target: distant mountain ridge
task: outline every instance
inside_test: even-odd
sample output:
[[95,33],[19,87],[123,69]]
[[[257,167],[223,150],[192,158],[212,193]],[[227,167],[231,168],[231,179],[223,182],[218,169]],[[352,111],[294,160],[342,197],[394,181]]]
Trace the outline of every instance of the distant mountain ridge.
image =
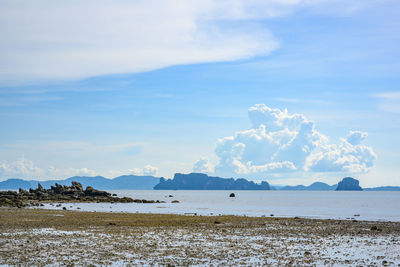
[[367,191],[400,191],[400,186],[380,186],[382,187],[369,188],[365,188],[362,190]]
[[[154,189],[187,190],[272,190],[295,191],[333,191],[337,189],[338,184],[331,185],[321,182],[315,182],[308,186],[301,185],[291,186],[270,186],[267,181],[260,184],[241,178],[237,179],[229,178],[212,177],[205,174],[198,173],[186,174],[182,174],[176,173],[174,178],[169,180],[152,176],[147,176],[125,175],[110,179],[100,176],[93,177],[81,176],[76,176],[61,180],[49,180],[45,181],[31,180],[25,180],[17,178],[11,178],[4,181],[0,182],[0,190],[16,190],[21,189],[37,188],[39,183],[45,188],[49,188],[56,183],[69,186],[73,180],[81,183],[83,187],[91,186],[99,189],[108,190],[150,190]],[[381,186],[372,188],[360,188],[365,191],[400,191],[400,186]],[[195,177],[194,181],[188,180],[188,175],[193,175],[190,177]],[[175,181],[175,176],[179,177]]]
[[149,176],[125,175],[110,179],[100,176],[93,177],[81,176],[76,176],[72,177],[62,180],[49,180],[45,181],[31,180],[25,180],[13,178],[7,180],[0,183],[0,189],[12,189],[16,190],[20,188],[25,189],[33,188],[37,188],[39,183],[45,188],[49,188],[57,183],[61,185],[71,185],[72,181],[80,182],[84,187],[91,186],[99,189],[112,190],[151,190],[154,186],[160,182],[160,178]]
[[291,191],[332,191],[336,189],[337,188],[337,184],[333,185],[329,185],[325,183],[321,182],[314,182],[314,183],[308,186],[301,185],[293,186],[285,186],[278,190]]
[[202,173],[193,173],[187,174],[175,173],[173,180],[167,180],[163,178],[160,179],[160,183],[153,188],[156,190],[270,190],[270,187],[268,183],[264,181],[259,184],[247,180],[242,178],[235,179],[231,178],[212,177]]

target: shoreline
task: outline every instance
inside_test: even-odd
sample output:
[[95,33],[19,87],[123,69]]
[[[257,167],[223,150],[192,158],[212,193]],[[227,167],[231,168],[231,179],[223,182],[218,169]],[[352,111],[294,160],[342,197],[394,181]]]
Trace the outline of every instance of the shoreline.
[[[223,217],[258,220],[258,219],[265,220],[308,220],[337,222],[368,223],[386,223],[398,225],[400,231],[400,221],[378,220],[371,220],[355,218],[347,218],[343,219],[331,218],[320,218],[302,215],[296,216],[255,216],[231,214],[223,214],[205,215],[191,212],[180,214],[175,213],[149,212],[126,212],[104,211],[92,211],[77,209],[62,209],[64,206],[56,206],[59,204],[66,204],[66,205],[78,203],[114,204],[114,203],[103,202],[99,203],[93,202],[44,202],[44,204],[53,204],[54,208],[49,208],[38,206],[30,206],[21,208],[13,207],[0,207],[0,214],[4,214],[4,209],[11,212],[16,211],[39,211],[60,213],[78,213],[83,215],[92,214],[114,215],[141,216],[155,216],[188,217],[186,216],[205,218],[216,218]],[[1,218],[0,219],[0,226],[2,225]],[[145,203],[140,205],[146,205]]]
[[286,218],[293,218],[298,217],[307,219],[336,220],[352,220],[378,222],[400,222],[398,216],[393,218],[383,218],[378,216],[375,218],[362,212],[347,213],[342,215],[317,213],[313,214],[308,214],[303,210],[296,212],[285,213],[274,210],[267,210],[263,212],[257,211],[248,212],[248,211],[233,210],[228,207],[227,210],[211,208],[207,209],[199,207],[188,207],[185,202],[175,203],[153,203],[149,204],[133,203],[113,203],[103,202],[99,203],[93,202],[43,202],[40,206],[36,205],[28,208],[37,209],[59,210],[64,207],[68,210],[94,212],[119,213],[130,213],[135,214],[139,213],[148,214],[194,215],[201,216],[241,216],[245,217]]
[[[84,210],[75,208],[66,208],[66,210],[63,210],[63,205],[66,206],[77,203],[80,204],[84,203],[97,204],[116,204],[104,202],[100,203],[92,202],[56,202],[58,203],[47,202],[46,204],[53,204],[51,208],[40,206],[36,206],[24,207],[27,209],[37,210],[58,211],[73,211],[85,213],[95,213],[118,214],[155,215],[165,215],[188,216],[211,217],[221,217],[225,216],[230,217],[255,218],[286,219],[296,219],[315,220],[319,220],[323,221],[327,220],[334,221],[345,221],[360,222],[381,223],[379,222],[388,223],[400,223],[400,221],[394,221],[383,219],[376,220],[368,219],[364,219],[357,216],[353,217],[345,218],[321,218],[317,216],[298,215],[296,216],[286,215],[288,216],[264,215],[255,216],[253,215],[223,214],[216,214],[206,215],[195,212],[176,213],[156,212],[142,212],[116,211],[110,210],[106,211],[90,210]],[[62,206],[56,206],[60,204]],[[141,205],[147,205],[146,203]],[[162,210],[162,208],[159,209]]]
[[385,265],[398,266],[400,262],[400,222],[381,222],[321,219],[264,217],[222,216],[208,216],[98,212],[67,210],[0,208],[0,241],[2,245],[0,251],[0,263],[14,265],[64,265],[68,264],[87,265],[174,265],[318,265]]

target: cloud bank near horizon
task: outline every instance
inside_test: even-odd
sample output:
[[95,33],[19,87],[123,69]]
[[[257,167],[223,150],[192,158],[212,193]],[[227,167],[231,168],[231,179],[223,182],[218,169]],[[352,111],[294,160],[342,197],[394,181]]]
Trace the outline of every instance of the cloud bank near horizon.
[[157,175],[158,171],[158,168],[154,166],[150,165],[147,165],[142,168],[136,168],[128,170],[129,172],[135,175],[142,176],[153,176]]
[[[57,168],[53,166],[49,166],[48,168],[42,168],[35,165],[34,162],[24,157],[22,157],[15,161],[9,162],[4,160],[0,162],[0,179],[14,178],[33,179],[41,180],[52,179],[62,179],[71,177],[76,176],[95,176],[100,174],[94,170],[86,168]],[[158,172],[158,168],[154,166],[148,164],[142,168],[136,168],[130,169],[125,172],[121,171],[110,171],[107,173],[113,177],[132,174],[139,176],[155,176]]]
[[341,138],[338,143],[331,143],[328,137],[317,131],[314,123],[301,114],[291,114],[286,110],[274,109],[262,104],[258,104],[248,109],[250,121],[252,125],[251,129],[237,132],[233,135],[219,139],[216,146],[215,153],[219,160],[217,165],[213,166],[207,158],[203,158],[195,163],[194,170],[224,176],[233,176],[256,177],[262,175],[283,174],[298,172],[355,174],[369,172],[373,167],[377,156],[372,148],[363,144],[368,135],[366,132],[356,131],[350,131],[346,138]]
[[72,168],[60,169],[53,166],[48,166],[50,167],[44,169],[39,167],[35,165],[33,161],[29,160],[24,157],[22,157],[16,161],[10,162],[4,161],[4,160],[0,162],[0,178],[20,178],[37,179],[41,179],[48,178],[57,179],[75,176],[96,176],[96,171],[86,168]]

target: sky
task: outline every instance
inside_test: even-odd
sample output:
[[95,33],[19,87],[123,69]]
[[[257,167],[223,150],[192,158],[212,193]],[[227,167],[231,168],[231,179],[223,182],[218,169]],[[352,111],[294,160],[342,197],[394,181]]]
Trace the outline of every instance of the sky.
[[77,175],[114,177],[125,174],[148,175],[170,178],[176,173],[202,172],[223,177],[240,177],[277,184],[308,184],[318,181],[334,184],[347,175],[359,179],[361,186],[400,185],[400,22],[400,2],[396,0],[273,0],[129,1],[125,0],[105,1],[0,0],[0,140],[0,181],[10,178],[39,179],[61,179]]

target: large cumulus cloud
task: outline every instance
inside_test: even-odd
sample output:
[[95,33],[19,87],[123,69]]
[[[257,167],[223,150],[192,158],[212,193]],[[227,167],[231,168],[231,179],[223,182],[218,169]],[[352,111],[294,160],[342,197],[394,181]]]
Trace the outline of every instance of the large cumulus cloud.
[[[292,172],[331,172],[354,173],[368,172],[373,167],[376,156],[372,148],[363,144],[368,134],[360,131],[351,131],[347,137],[342,139],[337,143],[331,143],[327,137],[316,130],[314,123],[301,114],[291,114],[286,110],[274,109],[262,104],[257,104],[249,109],[249,117],[252,125],[251,129],[237,132],[233,135],[219,139],[215,151],[219,161],[215,168],[215,173],[220,175],[245,176]],[[208,164],[208,171],[212,169]],[[201,162],[207,162],[203,158]],[[202,169],[197,166],[197,170]]]

